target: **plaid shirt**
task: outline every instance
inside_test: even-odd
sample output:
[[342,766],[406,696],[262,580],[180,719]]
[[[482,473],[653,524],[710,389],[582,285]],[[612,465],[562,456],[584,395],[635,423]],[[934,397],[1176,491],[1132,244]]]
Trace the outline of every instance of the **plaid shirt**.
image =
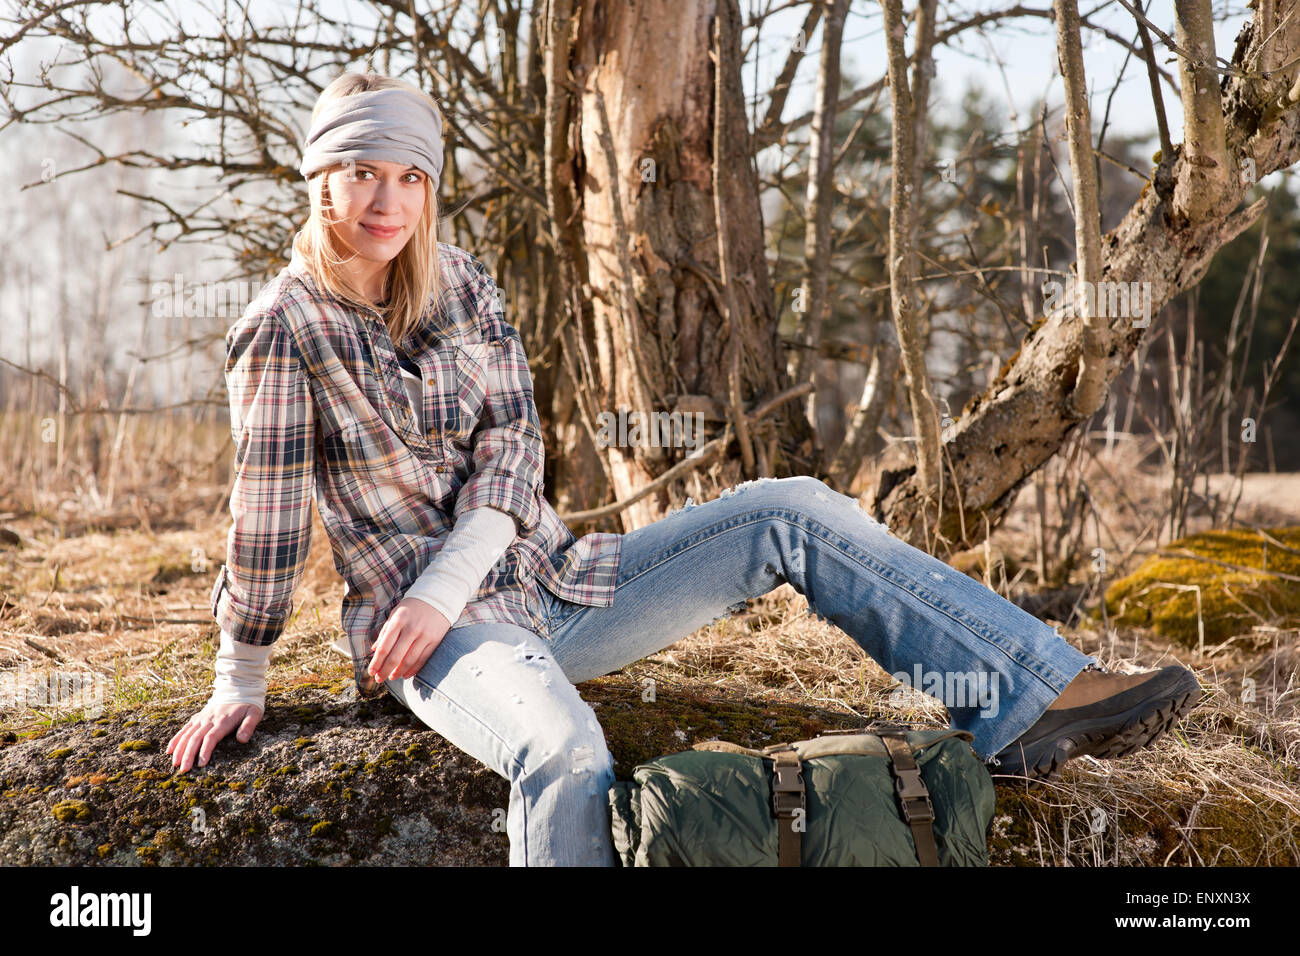
[[438,260],[444,282],[436,303],[400,346],[423,370],[425,434],[419,429],[386,325],[377,313],[345,304],[316,285],[299,253],[258,295],[228,332],[225,371],[236,451],[227,558],[211,591],[212,614],[233,639],[257,646],[273,643],[283,631],[308,558],[313,497],[329,537],[336,569],[346,579],[341,621],[349,639],[357,684],[364,697],[382,692],[366,671],[378,633],[404,594],[437,553],[461,512],[488,505],[515,516],[520,534],[488,574],[454,626],[506,621],[546,634],[528,608],[538,582],[564,600],[590,605],[611,606],[621,544],[619,534],[595,533],[576,539],[542,494],[543,446],[528,364],[517,331],[504,320],[496,284],[479,260],[452,244],[438,243]]

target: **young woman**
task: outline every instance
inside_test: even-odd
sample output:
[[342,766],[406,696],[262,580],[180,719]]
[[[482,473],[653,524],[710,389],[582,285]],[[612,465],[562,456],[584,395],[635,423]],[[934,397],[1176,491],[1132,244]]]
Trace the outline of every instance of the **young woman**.
[[227,559],[213,587],[212,611],[222,631],[213,697],[167,745],[176,767],[206,765],[216,744],[233,730],[247,742],[264,711],[266,660],[286,621],[308,554],[314,497],[346,588],[341,612],[362,694],[391,693],[445,738],[510,781],[507,829],[512,865],[615,865],[606,808],[613,763],[595,715],[573,686],[655,653],[744,600],[789,582],[888,671],[943,699],[954,725],[969,730],[994,772],[1046,777],[1078,755],[1119,756],[1151,742],[1197,702],[1199,682],[1181,666],[1128,676],[1106,673],[1048,626],[953,568],[896,538],[849,499],[810,477],[747,482],[625,535],[593,533],[576,540],[542,494],[543,447],[526,358],[493,279],[473,255],[436,239],[436,191],[442,168],[441,118],[433,99],[405,83],[375,74],[344,73],[321,93],[300,167],[311,192],[311,217],[294,239],[292,260],[227,332],[226,376],[236,448]]

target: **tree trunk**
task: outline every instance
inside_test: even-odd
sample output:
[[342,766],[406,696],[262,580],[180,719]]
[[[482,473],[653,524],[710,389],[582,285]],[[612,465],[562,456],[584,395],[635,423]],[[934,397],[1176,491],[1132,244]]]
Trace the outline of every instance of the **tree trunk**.
[[[579,87],[580,105],[564,174],[577,183],[576,226],[581,238],[582,307],[591,314],[590,364],[581,371],[596,415],[673,413],[703,415],[709,440],[717,436],[724,420],[738,421],[732,391],[747,410],[788,387],[767,266],[752,143],[743,109],[737,0],[652,0],[634,5],[581,1],[574,6],[577,31],[568,67]],[[775,475],[805,471],[809,430],[793,401],[753,428],[751,452]],[[624,499],[690,453],[691,447],[667,448],[632,442],[629,426],[627,444],[604,448],[616,499]],[[669,499],[663,494],[648,497],[622,512],[625,531],[659,518]],[[715,76],[713,49],[714,16],[722,16],[722,76]],[[727,262],[725,290],[719,261],[718,208],[725,212]],[[745,476],[737,464],[744,450],[722,465],[714,478],[728,483]],[[562,95],[560,71],[555,70],[551,96]],[[715,82],[725,93],[715,98]]]
[[835,209],[834,164],[838,112],[837,103],[841,79],[840,56],[844,23],[847,15],[849,0],[830,0],[824,25],[817,82],[816,101],[810,135],[810,160],[807,178],[804,240],[805,274],[803,294],[805,350],[800,350],[796,364],[796,380],[813,382],[816,388],[807,401],[808,419],[813,424],[814,452],[819,459],[824,453],[820,443],[822,411],[827,408],[831,391],[820,350],[825,322],[830,313],[829,278],[831,259],[831,226]]
[[916,444],[916,470],[922,493],[916,504],[922,504],[939,493],[939,450],[938,417],[927,370],[923,340],[918,327],[915,300],[915,257],[913,252],[915,191],[913,181],[915,169],[915,117],[906,70],[905,35],[901,0],[882,0],[888,56],[892,123],[892,168],[889,255],[891,303],[907,385]]
[[[848,425],[844,439],[828,469],[829,483],[847,493],[852,493],[853,481],[877,433],[881,419],[892,397],[900,362],[900,352],[896,329],[892,322],[881,322],[876,330],[876,342],[872,350],[869,368],[857,408]],[[930,120],[928,110],[930,84],[935,72],[933,56],[936,0],[920,0],[915,14],[916,30],[912,85],[913,95],[912,107],[914,139],[912,183],[922,182],[925,169]],[[919,248],[920,222],[918,217],[912,216],[911,248]]]
[[1078,255],[1077,281],[1065,301],[1072,303],[1081,329],[1082,345],[1077,381],[1067,401],[1070,414],[1077,418],[1088,418],[1100,406],[1106,393],[1105,358],[1109,348],[1109,322],[1102,312],[1100,297],[1087,295],[1087,290],[1095,288],[1101,273],[1100,218],[1097,177],[1093,151],[1090,112],[1082,51],[1077,0],[1055,0],[1058,58],[1066,92],[1066,120],[1074,199],[1076,250]]

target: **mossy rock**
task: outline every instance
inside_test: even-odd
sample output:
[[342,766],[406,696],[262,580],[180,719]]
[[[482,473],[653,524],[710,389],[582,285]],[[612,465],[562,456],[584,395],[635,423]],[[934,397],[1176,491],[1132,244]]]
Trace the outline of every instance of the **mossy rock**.
[[[1115,625],[1148,628],[1171,641],[1193,649],[1199,645],[1197,592],[1186,588],[1193,585],[1200,588],[1200,617],[1204,624],[1204,641],[1208,647],[1250,631],[1253,625],[1265,622],[1278,628],[1300,628],[1300,581],[1261,572],[1265,570],[1300,578],[1300,554],[1282,549],[1250,530],[1206,531],[1175,540],[1150,557],[1133,573],[1108,587],[1105,600],[1107,614]],[[1269,535],[1300,553],[1300,527],[1264,529]]]
[[[506,866],[510,845],[499,824],[510,797],[508,782],[421,724],[392,697],[365,701],[324,688],[291,688],[268,694],[268,710],[247,745],[229,737],[218,743],[209,766],[173,776],[169,756],[121,751],[121,718],[108,725],[109,736],[94,739],[92,722],[62,724],[49,738],[11,744],[0,751],[0,865],[23,866],[201,866],[385,865]],[[579,693],[591,704],[614,759],[615,777],[626,781],[637,764],[715,737],[755,748],[861,725],[861,720],[837,710],[731,687],[656,675],[655,700],[644,699],[643,672],[635,667],[579,685]],[[1300,824],[1279,805],[1254,806],[1222,786],[1207,796],[1196,781],[1167,786],[1154,782],[1140,786],[1143,809],[1158,805],[1160,812],[1128,812],[1119,826],[1123,861],[1160,866],[1181,839],[1196,850],[1173,855],[1173,863],[1295,864]],[[1028,794],[998,786],[999,831],[989,839],[994,864],[1039,864],[1033,840],[1043,827],[1060,835],[1071,811],[1077,816],[1069,832],[1081,834],[1086,820],[1051,788]],[[311,733],[320,760],[280,774],[302,752],[299,707],[318,716]],[[71,747],[93,761],[84,780],[44,756],[54,747]],[[189,715],[178,711],[172,721],[178,728]],[[155,722],[160,737],[172,729]],[[1082,851],[1070,861],[1088,863]]]
[[[509,801],[509,783],[422,724],[395,699],[357,700],[350,684],[337,694],[328,686],[294,686],[268,692],[268,709],[252,740],[242,745],[231,735],[217,745],[209,766],[178,775],[155,741],[189,718],[183,708],[165,722],[154,719],[161,711],[144,704],[104,723],[70,722],[42,739],[25,738],[0,750],[0,777],[9,796],[0,805],[0,865],[330,865],[507,865],[510,842],[498,824]],[[632,673],[619,673],[579,685],[580,693],[591,703],[615,760],[615,774],[626,780],[636,764],[717,736],[751,746],[815,735],[824,728],[858,724],[855,719],[814,706],[746,698],[741,691],[660,680],[655,701],[644,700],[642,682]],[[64,747],[89,758],[88,773],[71,777],[45,755]],[[154,740],[132,741],[127,721],[153,727]],[[311,736],[302,733],[303,716],[312,717]],[[300,838],[285,838],[287,829],[297,830]]]

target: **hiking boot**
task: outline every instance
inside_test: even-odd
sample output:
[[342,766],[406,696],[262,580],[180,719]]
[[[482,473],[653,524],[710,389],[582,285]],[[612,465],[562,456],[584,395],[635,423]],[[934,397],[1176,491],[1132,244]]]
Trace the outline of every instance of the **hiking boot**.
[[1067,761],[1087,754],[1099,758],[1122,757],[1150,744],[1198,704],[1202,695],[1195,673],[1175,664],[1159,670],[1131,675],[1113,674],[1091,666],[1078,674],[1035,724],[988,762],[991,774],[1025,777],[1044,780],[1054,778]]

